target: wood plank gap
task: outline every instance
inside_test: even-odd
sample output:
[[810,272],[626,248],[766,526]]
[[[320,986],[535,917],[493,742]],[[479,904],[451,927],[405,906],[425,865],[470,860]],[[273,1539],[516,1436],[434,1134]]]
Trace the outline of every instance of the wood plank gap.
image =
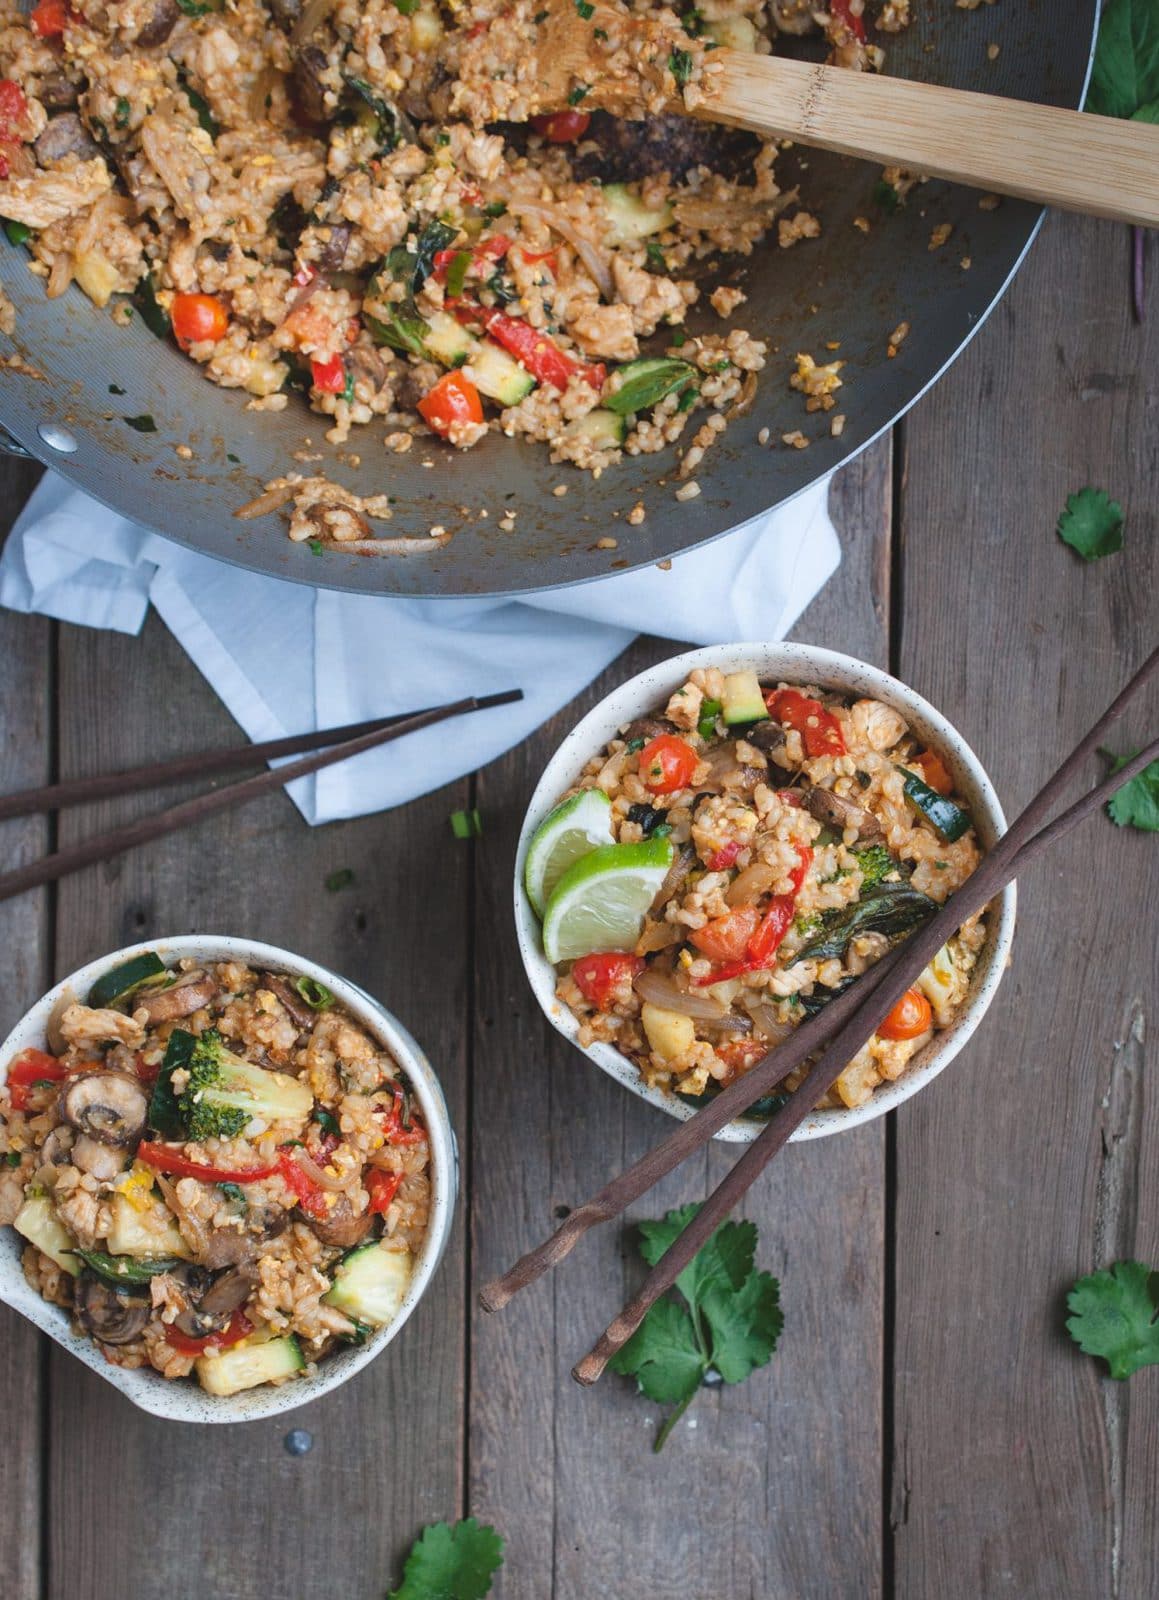
[[899,675],[903,641],[904,556],[904,503],[907,443],[906,423],[904,418],[895,425],[892,435],[890,536],[888,542],[889,569],[886,590],[888,597],[887,629],[888,669],[895,676]]
[[[40,1522],[37,1532],[39,1552],[39,1579],[41,1600],[50,1600],[50,1584],[52,1481],[52,1364],[50,1360],[51,1345],[47,1337],[41,1337],[38,1355],[40,1394],[39,1427]],[[63,624],[54,619],[49,624],[49,647],[47,653],[46,730],[45,735],[48,758],[48,783],[59,782],[61,766],[61,721],[59,711],[59,656]],[[50,983],[55,981],[58,973],[57,940],[58,885],[54,883],[46,886],[44,894],[44,963]],[[47,851],[51,853],[58,849],[59,817],[56,812],[46,816]]]
[[[459,1155],[460,1180],[463,1196],[462,1216],[464,1233],[462,1295],[463,1308],[462,1383],[463,1395],[460,1430],[460,1516],[471,1516],[470,1498],[473,1319],[472,1315],[473,1277],[473,1145],[475,1118],[476,1021],[477,1017],[476,920],[479,897],[480,852],[474,835],[468,843],[471,854],[470,869],[466,875],[466,979],[464,1128]],[[469,776],[467,807],[469,817],[479,805],[479,779],[477,771]]]

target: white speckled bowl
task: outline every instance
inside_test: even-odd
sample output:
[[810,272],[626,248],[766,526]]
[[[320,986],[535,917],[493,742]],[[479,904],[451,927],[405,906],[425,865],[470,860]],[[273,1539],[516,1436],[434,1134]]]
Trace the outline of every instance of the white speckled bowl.
[[[942,756],[971,812],[981,844],[988,849],[1005,830],[1005,818],[996,793],[979,760],[960,733],[920,695],[883,671],[837,652],[793,643],[743,643],[706,647],[677,655],[640,673],[607,696],[571,732],[547,766],[529,804],[518,846],[514,885],[516,931],[523,962],[535,996],[549,1021],[579,1048],[577,1020],[555,996],[556,972],[543,953],[539,922],[522,888],[524,863],[531,836],[562,794],[577,781],[586,763],[625,723],[660,708],[695,668],[715,666],[726,672],[752,668],[762,681],[810,684],[880,700],[898,709],[914,732]],[[893,1109],[922,1089],[952,1061],[974,1032],[993,999],[1009,958],[1015,922],[1016,888],[1011,883],[989,911],[989,935],[975,969],[968,997],[950,1027],[936,1034],[900,1079],[881,1085],[863,1106],[817,1110],[791,1135],[793,1140],[813,1139],[856,1127]],[[695,1109],[674,1095],[646,1086],[633,1062],[609,1044],[595,1043],[584,1051],[598,1066],[641,1098],[673,1116],[687,1120]],[[715,1136],[721,1140],[749,1142],[762,1130],[762,1121],[734,1120]]]
[[73,1332],[67,1312],[43,1300],[26,1282],[19,1260],[24,1241],[11,1227],[0,1228],[0,1297],[145,1411],[176,1422],[217,1423],[250,1421],[290,1411],[340,1386],[380,1354],[399,1333],[433,1277],[449,1236],[458,1184],[458,1150],[442,1090],[429,1062],[413,1038],[379,1002],[347,980],[309,960],[265,943],[230,936],[192,935],[141,942],[93,961],[55,986],[24,1016],[0,1047],[0,1082],[5,1078],[10,1060],[24,1047],[44,1048],[46,1023],[64,989],[83,997],[100,974],[145,950],[155,950],[167,964],[187,956],[201,963],[234,959],[265,969],[314,978],[330,989],[339,1003],[395,1057],[410,1081],[429,1130],[431,1145],[432,1199],[429,1229],[399,1314],[390,1325],[371,1336],[365,1345],[337,1352],[320,1364],[317,1375],[274,1387],[264,1386],[229,1397],[211,1397],[192,1380],[167,1380],[151,1369],[128,1371],[109,1364],[92,1341]]

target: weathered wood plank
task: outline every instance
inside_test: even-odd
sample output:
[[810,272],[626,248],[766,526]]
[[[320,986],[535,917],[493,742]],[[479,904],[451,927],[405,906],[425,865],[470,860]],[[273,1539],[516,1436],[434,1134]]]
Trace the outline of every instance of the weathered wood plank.
[[[1159,1385],[1115,1386],[1066,1339],[1063,1294],[1072,1279],[1123,1254],[1153,1259],[1159,1228],[1159,1103],[1143,1089],[1159,972],[1154,934],[1159,864],[1154,840],[1095,819],[1023,883],[1013,969],[979,1037],[939,1083],[898,1114],[896,1440],[893,1470],[898,1594],[1145,1596],[1159,1592],[1159,1556],[1154,1537]],[[1008,809],[1017,812],[1156,642],[1158,448],[1156,423],[1159,328],[1133,326],[1126,303],[1127,230],[1054,217],[997,318],[906,427],[907,492],[904,502],[904,675],[960,725],[987,763]],[[1053,533],[1065,496],[1089,482],[1106,488],[1128,508],[1127,549],[1088,568]],[[1155,727],[1157,696],[1115,738],[1121,749]]]
[[[0,1495],[0,1571],[4,1573],[3,1590],[15,1600],[39,1600],[41,1571],[39,1524],[41,1509],[41,1417],[43,1390],[43,1340],[18,1314],[0,1305],[0,1416],[4,1419],[5,1447],[4,1494]],[[53,627],[49,622],[0,612],[0,747],[4,789],[42,783],[50,777],[53,753],[51,704]],[[50,913],[47,891],[40,891],[0,905],[0,942],[7,955],[0,1025],[0,1039],[48,986]],[[0,826],[0,845],[5,863],[24,861],[44,852],[49,836],[44,818],[15,819]],[[0,499],[0,529],[5,533],[37,474],[28,464],[4,461]]]
[[[496,1590],[503,1600],[583,1600],[623,1594],[626,1573],[644,1578],[648,1593],[699,1600],[788,1593],[801,1597],[877,1593],[879,1573],[883,1142],[880,1128],[791,1151],[772,1169],[745,1209],[762,1227],[761,1261],[780,1276],[788,1323],[781,1348],[770,1367],[734,1390],[704,1391],[659,1458],[650,1452],[660,1415],[623,1380],[609,1374],[593,1392],[577,1389],[568,1370],[616,1308],[636,1274],[632,1232],[614,1225],[589,1238],[559,1271],[494,1318],[473,1311],[470,1431],[470,1506],[502,1527],[509,1540],[508,1561]],[[472,1278],[476,1287],[547,1231],[559,1207],[574,1204],[664,1135],[667,1121],[591,1068],[542,1021],[520,968],[510,920],[510,868],[524,805],[543,765],[567,728],[612,685],[680,647],[652,639],[638,643],[569,709],[478,779],[487,832],[478,849],[477,1016],[473,1070]],[[846,535],[846,565],[797,630],[802,636],[883,661],[890,467],[888,444],[851,468],[834,497]],[[718,1152],[693,1162],[640,1204],[636,1216],[650,1216],[706,1193],[734,1156]],[[840,1507],[839,1516],[817,1518],[816,1505]]]
[[[65,1354],[53,1356],[50,1597],[73,1600],[81,1572],[86,1600],[166,1600],[196,1593],[229,1600],[331,1594],[381,1600],[411,1539],[425,1522],[458,1513],[462,1494],[462,1449],[464,1229],[459,1227],[430,1293],[398,1341],[371,1368],[317,1405],[240,1430],[170,1425],[146,1417]],[[57,952],[59,970],[132,939],[190,930],[243,932],[308,954],[352,977],[395,1008],[430,1052],[461,1130],[465,1099],[464,1049],[467,857],[451,843],[446,814],[467,800],[466,782],[395,813],[309,830],[284,796],[277,794],[204,829],[179,834],[67,881],[60,889]],[[225,742],[238,732],[163,628],[151,620],[141,641],[65,630],[61,649],[61,770],[70,775]],[[159,803],[150,797],[118,802],[68,818],[67,838]],[[313,1431],[314,1450],[295,1459],[282,1446],[293,1426]],[[356,884],[333,895],[323,888],[328,872],[353,867]]]

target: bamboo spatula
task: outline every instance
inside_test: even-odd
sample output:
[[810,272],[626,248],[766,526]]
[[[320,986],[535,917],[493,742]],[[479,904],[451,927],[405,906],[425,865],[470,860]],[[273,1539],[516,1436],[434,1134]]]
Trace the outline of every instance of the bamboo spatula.
[[[707,55],[702,102],[692,110],[674,93],[667,109],[828,150],[1062,208],[1150,227],[1159,225],[1159,125],[1113,119],[928,84],[721,48]],[[548,14],[537,30],[535,111],[558,111],[574,103],[582,86],[582,106],[627,115],[639,91],[627,75],[613,76],[608,62],[616,46],[639,36],[647,22],[618,4],[577,5],[576,0],[547,0]]]

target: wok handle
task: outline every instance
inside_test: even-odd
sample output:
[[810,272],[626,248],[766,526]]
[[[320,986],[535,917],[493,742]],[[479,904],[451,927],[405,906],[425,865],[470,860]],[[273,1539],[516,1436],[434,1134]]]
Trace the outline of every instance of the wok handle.
[[695,115],[880,163],[1058,207],[1148,227],[1159,226],[1159,125],[1115,119],[937,85],[722,49],[708,58],[714,67]]
[[2,454],[21,459],[32,460],[36,459],[29,450],[24,447],[0,422],[0,454]]

